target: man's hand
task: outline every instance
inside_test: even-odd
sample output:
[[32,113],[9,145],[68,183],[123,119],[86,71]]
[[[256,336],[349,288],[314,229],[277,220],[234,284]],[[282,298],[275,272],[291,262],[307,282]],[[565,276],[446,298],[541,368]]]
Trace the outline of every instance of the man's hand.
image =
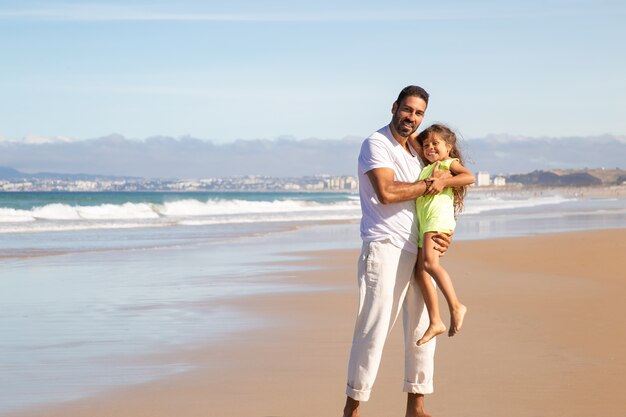
[[452,235],[454,234],[454,230],[449,233],[438,233],[433,236],[432,239],[435,244],[434,249],[440,252],[440,256],[444,256],[448,249],[450,245],[452,240]]
[[425,180],[427,185],[427,189],[424,195],[434,195],[440,193],[445,187],[444,179],[445,180],[453,177],[452,173],[448,170],[439,170],[440,162],[436,162],[432,172],[431,177]]
[[[425,195],[435,195],[440,193],[445,187],[442,179],[436,178],[432,178],[432,177],[426,180],[428,187],[426,193],[425,191]],[[450,171],[445,171],[448,172]]]

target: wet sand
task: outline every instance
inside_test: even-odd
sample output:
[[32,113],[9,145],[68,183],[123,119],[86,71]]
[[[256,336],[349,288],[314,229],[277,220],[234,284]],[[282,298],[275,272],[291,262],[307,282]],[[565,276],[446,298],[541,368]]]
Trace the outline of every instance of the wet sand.
[[[626,385],[626,316],[621,308],[626,294],[626,229],[453,243],[443,262],[451,274],[461,299],[470,309],[461,333],[453,338],[439,337],[436,361],[435,392],[427,398],[427,408],[434,417],[449,416],[538,417],[586,416],[620,417],[624,415],[623,389]],[[10,415],[14,416],[85,417],[207,417],[300,417],[339,416],[344,401],[345,374],[356,307],[356,250],[312,253],[309,259],[292,263],[312,265],[320,269],[284,273],[292,280],[324,287],[322,291],[241,298],[235,304],[272,319],[274,327],[241,334],[218,345],[198,346],[145,359],[168,362],[191,361],[198,365],[196,369],[146,384],[112,390],[98,396]],[[383,417],[404,415],[405,396],[402,392],[402,346],[400,325],[396,327],[385,350],[382,367],[370,401],[363,404],[362,416]]]

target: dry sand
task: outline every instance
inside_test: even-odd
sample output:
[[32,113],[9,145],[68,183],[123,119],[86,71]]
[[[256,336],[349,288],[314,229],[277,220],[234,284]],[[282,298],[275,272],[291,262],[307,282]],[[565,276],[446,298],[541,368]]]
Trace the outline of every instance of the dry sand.
[[[427,407],[434,417],[452,416],[535,417],[625,417],[626,403],[622,393],[626,385],[626,315],[622,308],[626,291],[626,229],[455,243],[443,263],[451,274],[462,301],[470,308],[462,332],[454,338],[439,337],[436,361],[435,393],[427,398]],[[250,297],[237,302],[243,307],[274,319],[277,326],[237,336],[219,345],[200,347],[162,355],[164,360],[190,359],[199,366],[194,370],[143,385],[122,388],[91,398],[14,415],[62,417],[210,417],[304,417],[339,416],[344,401],[345,373],[356,306],[356,251],[316,252],[305,263],[320,266],[321,270],[292,273],[293,280],[335,286],[334,290],[284,295]],[[370,401],[363,404],[362,416],[388,417],[404,415],[405,396],[402,392],[402,348],[400,325],[396,327],[385,350],[382,367]]]

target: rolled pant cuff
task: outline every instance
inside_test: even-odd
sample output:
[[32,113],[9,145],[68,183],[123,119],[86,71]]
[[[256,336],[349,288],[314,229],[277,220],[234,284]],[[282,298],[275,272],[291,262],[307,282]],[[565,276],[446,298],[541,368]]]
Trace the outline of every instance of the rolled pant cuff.
[[368,401],[371,393],[371,390],[356,390],[348,386],[347,385],[346,391],[346,395],[353,399],[357,401]]
[[403,391],[408,393],[417,394],[431,394],[434,390],[433,383],[420,384],[405,382],[404,385]]

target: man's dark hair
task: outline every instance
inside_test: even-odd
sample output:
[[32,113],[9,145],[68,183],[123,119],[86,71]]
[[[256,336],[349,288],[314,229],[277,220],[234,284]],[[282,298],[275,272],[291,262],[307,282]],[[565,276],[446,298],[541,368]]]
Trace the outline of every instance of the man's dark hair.
[[429,95],[422,87],[411,85],[404,88],[400,93],[396,101],[399,106],[407,96],[413,96],[418,97],[424,100],[428,105]]

